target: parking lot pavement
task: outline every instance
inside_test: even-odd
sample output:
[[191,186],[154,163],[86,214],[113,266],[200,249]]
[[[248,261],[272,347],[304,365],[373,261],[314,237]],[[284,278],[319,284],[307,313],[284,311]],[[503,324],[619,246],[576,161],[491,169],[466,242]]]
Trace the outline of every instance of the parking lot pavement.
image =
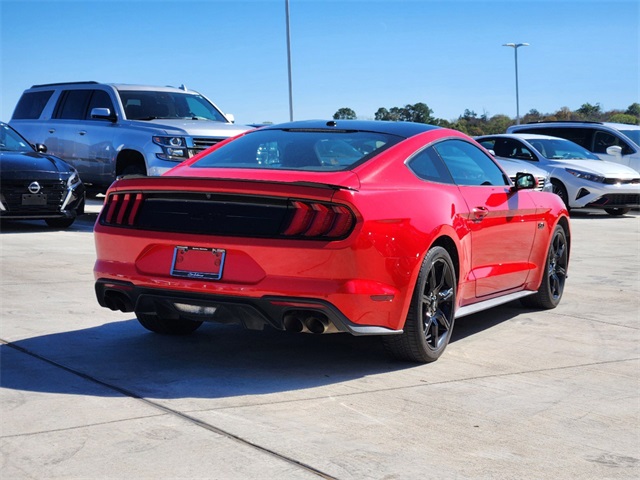
[[314,479],[425,479],[429,478],[634,479],[640,476],[640,215],[613,218],[598,212],[572,213],[573,248],[568,281],[562,304],[553,311],[531,311],[512,304],[459,320],[447,351],[436,364],[418,365],[388,361],[378,339],[341,335],[318,336],[246,331],[232,326],[205,325],[193,336],[170,338],[146,332],[130,314],[114,313],[98,306],[93,289],[92,266],[95,258],[92,231],[101,201],[90,200],[86,215],[65,232],[47,229],[42,222],[3,224],[0,236],[1,273],[0,292],[0,405],[2,416],[0,439],[0,477],[8,479],[159,479]]

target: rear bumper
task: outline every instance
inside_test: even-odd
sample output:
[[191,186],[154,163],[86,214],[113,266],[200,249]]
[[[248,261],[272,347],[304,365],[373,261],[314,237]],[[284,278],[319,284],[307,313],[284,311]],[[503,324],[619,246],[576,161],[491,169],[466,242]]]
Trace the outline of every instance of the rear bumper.
[[267,325],[278,330],[307,331],[314,333],[346,332],[355,335],[385,335],[402,333],[402,330],[394,330],[386,327],[361,325],[351,322],[335,305],[323,300],[310,298],[279,296],[245,297],[215,294],[202,294],[136,286],[129,282],[117,281],[106,279],[97,279],[95,286],[96,296],[100,305],[109,309],[153,315],[159,315],[165,318],[233,324],[238,324],[248,329],[261,330]]

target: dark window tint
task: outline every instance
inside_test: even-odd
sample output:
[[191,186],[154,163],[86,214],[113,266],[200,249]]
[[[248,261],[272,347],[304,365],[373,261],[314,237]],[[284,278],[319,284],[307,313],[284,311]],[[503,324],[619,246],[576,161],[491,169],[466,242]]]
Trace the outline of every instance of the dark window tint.
[[629,145],[625,142],[616,136],[604,131],[596,131],[594,138],[594,145],[593,152],[596,153],[606,154],[606,149],[611,146],[620,146],[622,149],[622,155],[634,153]]
[[474,145],[465,141],[464,140],[445,140],[433,146],[446,165],[456,184],[461,185],[480,185],[487,186],[491,185],[496,186],[508,185],[509,181],[500,168],[495,164],[493,160],[480,149]]
[[519,133],[530,133],[539,134],[563,138],[574,142],[589,150],[592,150],[592,142],[594,130],[589,128],[571,127],[567,128],[555,127],[538,127],[534,128],[529,128],[520,130]]
[[92,90],[69,90],[62,93],[54,114],[54,118],[63,119],[84,119],[86,115],[87,106]]
[[408,165],[411,170],[421,179],[441,183],[454,183],[452,177],[441,159],[432,146],[419,153],[409,160]]
[[493,148],[495,155],[506,158],[525,160],[538,160],[531,150],[518,140],[507,138],[496,139]]
[[300,170],[320,171],[347,170],[363,162],[392,145],[401,141],[401,137],[374,132],[327,130],[293,130],[260,129],[249,133],[213,151],[192,165],[196,168],[221,167]]
[[38,119],[49,99],[53,93],[53,90],[30,92],[23,94],[17,105],[12,118],[15,119]]
[[89,105],[87,112],[87,119],[91,119],[91,110],[94,108],[108,108],[113,115],[114,109],[112,101],[107,92],[103,90],[94,90],[90,100]]

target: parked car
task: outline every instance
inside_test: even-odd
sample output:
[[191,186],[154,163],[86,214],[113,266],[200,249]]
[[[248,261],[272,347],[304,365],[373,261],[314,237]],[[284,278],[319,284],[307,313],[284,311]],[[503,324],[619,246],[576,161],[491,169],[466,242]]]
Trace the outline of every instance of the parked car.
[[[135,313],[140,323],[151,331],[166,334],[189,334],[206,321],[232,323],[259,330],[269,326],[279,330],[319,333],[346,332],[355,335],[380,335],[393,358],[426,363],[438,359],[450,340],[454,319],[517,299],[532,307],[553,308],[561,301],[567,273],[571,237],[568,214],[558,195],[535,191],[536,181],[531,173],[518,174],[514,185],[492,157],[472,139],[456,131],[413,122],[339,121],[303,121],[263,127],[221,143],[160,176],[118,179],[110,188],[95,228],[97,258],[94,270],[98,302],[105,308]],[[335,160],[328,152],[331,143],[350,153]]]
[[84,212],[85,189],[75,168],[60,159],[46,153],[46,148],[42,145],[33,146],[6,123],[0,121],[0,219],[37,220],[44,219],[49,226],[56,228],[66,228],[73,224],[76,218]]
[[[550,180],[549,173],[526,161],[509,158],[504,158],[496,158],[499,164],[508,175],[511,181],[515,183],[518,173],[529,173],[533,174],[537,181],[537,186],[535,189],[539,191],[553,192],[553,186]],[[490,148],[486,148],[490,153],[495,156],[495,153]]]
[[571,121],[569,122],[538,122],[511,126],[507,129],[507,133],[529,133],[546,135],[568,139],[597,155],[600,159],[628,166],[640,173],[640,126],[616,123],[587,122]]
[[233,116],[223,113],[206,97],[185,87],[179,88],[85,82],[35,85],[25,91],[16,106],[10,124],[32,143],[45,144],[48,150],[76,167],[86,185],[97,191],[105,191],[117,176],[130,174],[159,175],[186,159],[222,140],[252,128],[233,124]]
[[624,215],[632,208],[640,206],[640,174],[629,167],[619,164],[602,160],[579,145],[562,138],[533,134],[524,133],[480,136],[475,139],[486,148],[493,150],[498,160],[505,159],[517,159],[532,163],[548,172],[553,186],[553,191],[561,197],[567,208],[600,208],[612,215]]

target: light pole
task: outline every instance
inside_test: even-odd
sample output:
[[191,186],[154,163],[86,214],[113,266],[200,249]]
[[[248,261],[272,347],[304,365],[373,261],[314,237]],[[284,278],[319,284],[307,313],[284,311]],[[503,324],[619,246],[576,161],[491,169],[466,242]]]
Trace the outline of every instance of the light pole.
[[293,121],[293,106],[292,83],[291,51],[290,25],[289,0],[285,0],[286,20],[287,59],[288,67],[288,74],[289,96],[289,115],[290,121]]
[[516,124],[520,125],[519,104],[518,79],[518,60],[517,51],[519,47],[528,46],[530,45],[527,43],[508,43],[501,45],[503,46],[510,47],[514,48],[515,66],[515,75],[516,97]]

